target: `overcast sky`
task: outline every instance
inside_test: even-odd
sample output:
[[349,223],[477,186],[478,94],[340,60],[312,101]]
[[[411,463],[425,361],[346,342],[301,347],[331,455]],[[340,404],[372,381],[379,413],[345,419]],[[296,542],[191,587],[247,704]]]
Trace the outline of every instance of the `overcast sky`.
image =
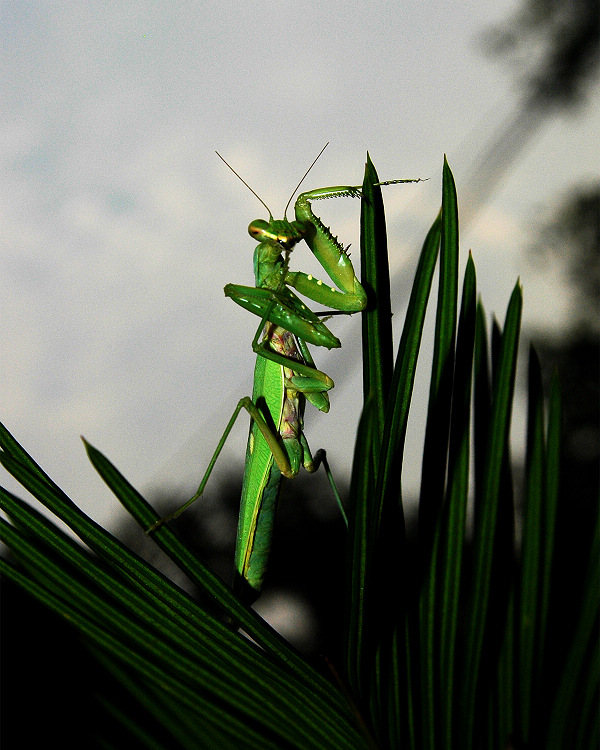
[[[367,149],[382,179],[428,177],[428,183],[385,188],[394,281],[395,323],[399,328],[419,249],[439,206],[442,157],[446,152],[457,181],[460,206],[469,201],[469,184],[476,155],[515,106],[515,87],[508,67],[485,59],[480,45],[484,29],[509,17],[516,5],[506,0],[347,3],[341,2],[202,2],[54,3],[14,0],[0,4],[1,93],[0,124],[0,345],[1,349],[0,412],[3,422],[77,504],[101,523],[110,523],[121,508],[85,459],[80,433],[106,454],[142,492],[170,487],[192,493],[237,399],[251,392],[253,358],[250,343],[257,321],[222,295],[226,282],[251,284],[253,243],[246,225],[265,210],[213,154],[216,148],[279,215],[297,181],[326,141],[331,142],[305,184],[306,188],[360,183]],[[570,305],[552,268],[537,269],[522,253],[538,224],[574,184],[598,176],[598,97],[576,116],[551,120],[544,126],[486,207],[461,235],[463,269],[468,248],[472,248],[485,308],[503,319],[510,292],[520,275],[524,288],[526,324],[560,326]],[[330,324],[344,345],[340,352],[315,352],[316,363],[336,380],[329,416],[307,408],[307,436],[312,448],[329,447],[336,472],[345,474],[360,401],[359,319],[337,318]],[[318,206],[335,233],[358,254],[359,202],[348,199]],[[406,488],[418,485],[419,432],[426,403],[428,373],[424,369],[412,422]],[[221,465],[243,458],[247,427],[244,417]],[[306,249],[297,249],[292,267],[314,272]]]

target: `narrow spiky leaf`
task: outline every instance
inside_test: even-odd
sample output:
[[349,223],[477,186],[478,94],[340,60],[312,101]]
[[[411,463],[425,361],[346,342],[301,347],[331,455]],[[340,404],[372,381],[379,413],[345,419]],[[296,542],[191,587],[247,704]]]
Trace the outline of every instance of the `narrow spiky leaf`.
[[471,590],[466,613],[467,620],[465,642],[464,682],[461,693],[462,735],[465,739],[465,747],[469,749],[474,741],[477,695],[483,646],[485,639],[496,526],[498,502],[510,423],[520,325],[522,302],[520,286],[516,285],[512,294],[500,343],[494,381],[483,490],[482,507],[475,526]]
[[[390,741],[402,731],[407,734],[414,730],[414,720],[410,706],[414,705],[410,675],[411,653],[414,647],[406,621],[408,602],[414,600],[415,562],[407,557],[401,489],[401,474],[405,438],[427,305],[439,249],[441,219],[439,215],[428,233],[421,253],[409,302],[395,366],[391,394],[387,407],[376,496],[378,504],[378,541],[376,545],[376,579],[379,583],[374,604],[376,608],[375,618],[381,622],[382,659],[388,666],[382,678],[388,680],[388,689],[384,694],[389,705],[380,709],[389,718],[388,730]],[[390,597],[389,588],[390,575],[395,582],[394,595]]]
[[442,744],[451,748],[452,742],[457,693],[454,674],[463,560],[469,481],[471,389],[476,318],[476,287],[475,268],[470,254],[465,273],[458,330],[448,465],[448,488],[441,529],[440,582],[440,625],[438,703],[440,709]]
[[529,359],[528,422],[526,468],[526,496],[524,505],[521,541],[521,559],[519,583],[519,631],[518,636],[519,650],[520,736],[525,745],[529,743],[535,684],[536,646],[539,634],[539,598],[541,587],[540,564],[543,558],[544,532],[542,521],[543,505],[545,494],[545,460],[544,401],[539,360],[532,346]]
[[440,515],[444,494],[453,380],[458,290],[458,213],[455,182],[445,159],[443,172],[442,201],[442,225],[440,259],[440,272],[434,350],[421,480],[421,490],[419,506],[419,540],[420,576],[423,582],[419,598],[419,618],[421,673],[421,703],[423,735],[423,748],[436,748],[436,732],[439,726],[439,716],[435,702],[435,624],[439,614],[436,610],[437,586],[437,564],[439,552]]
[[364,399],[373,398],[377,429],[374,437],[375,443],[374,460],[377,467],[379,441],[383,431],[384,413],[391,385],[393,357],[391,348],[392,336],[390,286],[386,227],[381,188],[374,184],[380,181],[368,154],[362,191],[361,214],[361,282],[366,290],[368,299],[367,308],[362,315],[363,345],[363,387]]
[[375,650],[368,606],[370,567],[372,552],[371,548],[372,502],[374,488],[371,455],[375,418],[375,405],[370,399],[366,404],[359,424],[355,449],[348,510],[348,552],[347,607],[345,643],[347,679],[355,695],[364,698],[364,689],[369,677],[370,666]]

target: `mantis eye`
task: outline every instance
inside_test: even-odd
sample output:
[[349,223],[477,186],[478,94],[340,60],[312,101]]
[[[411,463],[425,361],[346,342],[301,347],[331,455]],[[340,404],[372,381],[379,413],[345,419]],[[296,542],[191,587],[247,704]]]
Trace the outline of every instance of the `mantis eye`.
[[249,225],[248,230],[250,236],[259,241],[262,241],[269,232],[269,223],[264,220],[258,219],[254,221]]
[[282,249],[287,251],[292,249],[297,243],[297,238],[281,236],[276,239],[278,243]]

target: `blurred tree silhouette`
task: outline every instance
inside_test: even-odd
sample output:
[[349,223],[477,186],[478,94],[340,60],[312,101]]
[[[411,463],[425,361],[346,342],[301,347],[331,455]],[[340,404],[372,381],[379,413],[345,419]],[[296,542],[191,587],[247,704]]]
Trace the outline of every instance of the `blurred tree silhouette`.
[[596,0],[526,0],[514,16],[502,26],[494,27],[487,32],[487,46],[490,54],[514,58],[519,69],[519,82],[524,91],[526,100],[540,110],[576,106],[585,100],[591,82],[597,74],[600,19]]
[[[536,348],[539,354],[546,388],[555,369],[559,372],[563,394],[563,415],[564,423],[562,497],[558,520],[561,530],[562,548],[557,548],[555,575],[560,577],[565,601],[577,601],[582,583],[581,570],[585,569],[584,548],[588,550],[598,502],[598,479],[600,475],[600,263],[600,183],[571,191],[554,218],[543,230],[531,250],[537,253],[551,253],[562,262],[575,301],[566,333],[558,340],[541,332],[535,332]],[[568,607],[553,614],[556,619],[569,620],[573,615]]]
[[[600,184],[572,187],[560,209],[532,243],[532,251],[552,254],[562,264],[575,302],[566,335],[558,342],[540,330],[534,335],[547,387],[553,370],[558,370],[563,388],[565,441],[563,475],[562,523],[571,529],[563,550],[556,552],[561,563],[556,568],[564,577],[566,591],[574,585],[586,561],[578,559],[577,552],[588,542],[580,537],[591,532],[590,522],[598,501],[599,453],[599,415],[600,209]],[[488,54],[502,59],[512,66],[520,94],[517,108],[500,127],[482,154],[474,171],[472,191],[478,204],[471,207],[471,215],[484,205],[496,186],[547,118],[565,112],[575,112],[584,105],[598,77],[600,18],[597,0],[523,0],[522,5],[510,19],[486,32],[485,44]],[[561,618],[569,613],[556,613]]]
[[[469,207],[469,219],[485,205],[496,187],[539,129],[548,118],[564,112],[573,112],[584,105],[600,70],[598,53],[600,33],[600,19],[597,0],[525,0],[516,14],[501,25],[490,28],[484,34],[484,48],[488,55],[504,59],[514,69],[519,95],[517,106],[499,126],[496,132],[478,158],[470,182],[472,203]],[[463,209],[461,222],[464,227],[466,215]]]
[[565,276],[571,287],[570,291],[576,301],[571,310],[570,328],[579,335],[597,337],[600,332],[600,245],[600,183],[573,188],[551,220],[541,228],[539,239],[535,240],[532,246],[532,252],[550,254],[565,266]]

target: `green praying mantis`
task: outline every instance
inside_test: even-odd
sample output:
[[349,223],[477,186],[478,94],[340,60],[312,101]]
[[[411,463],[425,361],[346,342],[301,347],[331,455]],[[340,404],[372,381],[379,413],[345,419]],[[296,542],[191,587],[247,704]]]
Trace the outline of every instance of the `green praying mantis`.
[[[269,220],[256,219],[249,224],[248,232],[258,243],[254,252],[255,287],[227,283],[224,289],[225,295],[261,319],[251,345],[256,357],[252,397],[240,398],[194,496],[176,511],[152,526],[150,531],[176,517],[201,496],[227,438],[242,408],[250,414],[251,422],[247,446],[235,552],[234,589],[250,604],[260,593],[267,566],[273,532],[274,520],[282,477],[295,478],[301,466],[313,473],[323,462],[340,507],[341,503],[322,450],[312,456],[304,432],[304,411],[307,400],[322,412],[329,412],[328,392],[334,385],[333,380],[315,366],[307,344],[333,349],[341,346],[339,339],[329,330],[317,313],[310,310],[292,290],[339,313],[354,313],[363,310],[367,303],[367,295],[356,275],[347,251],[313,212],[311,202],[336,197],[361,197],[359,186],[337,186],[316,189],[299,194],[294,206],[295,220],[288,221],[286,214],[294,195],[328,144],[326,144],[308,169],[290,197],[282,220],[275,220],[268,206],[221,156],[217,154],[268,210]],[[290,270],[290,256],[301,239],[306,243],[335,286],[329,285],[303,272]],[[385,185],[419,180],[395,180],[378,184]]]

